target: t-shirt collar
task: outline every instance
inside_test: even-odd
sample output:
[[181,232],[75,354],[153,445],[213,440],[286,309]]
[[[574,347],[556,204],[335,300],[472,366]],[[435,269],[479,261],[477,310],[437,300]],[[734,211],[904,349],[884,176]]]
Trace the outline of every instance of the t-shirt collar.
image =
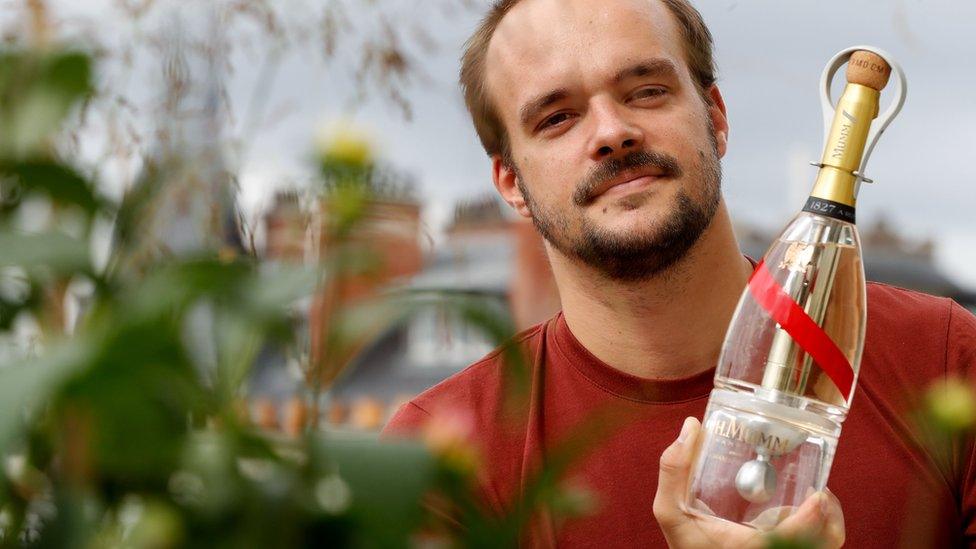
[[[700,371],[703,365],[689,364],[687,370],[699,372],[689,376],[678,378],[643,378],[623,372],[610,366],[598,358],[583,346],[571,331],[561,311],[551,322],[552,329],[549,336],[551,346],[575,369],[586,378],[603,389],[621,398],[649,403],[673,403],[706,397],[712,389],[715,370],[715,365]],[[747,257],[755,268],[757,262],[751,258]]]

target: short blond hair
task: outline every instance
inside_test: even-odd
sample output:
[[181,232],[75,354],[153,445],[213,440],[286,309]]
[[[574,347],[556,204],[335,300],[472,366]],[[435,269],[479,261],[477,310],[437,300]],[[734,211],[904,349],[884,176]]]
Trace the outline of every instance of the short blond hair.
[[[507,159],[510,154],[508,138],[499,116],[489,98],[485,82],[487,50],[491,39],[501,20],[521,0],[496,0],[476,30],[465,44],[460,73],[460,83],[465,101],[481,143],[489,156],[498,154]],[[716,80],[716,70],[713,54],[713,38],[699,12],[688,0],[661,0],[676,19],[682,36],[685,57],[691,73],[703,97]]]

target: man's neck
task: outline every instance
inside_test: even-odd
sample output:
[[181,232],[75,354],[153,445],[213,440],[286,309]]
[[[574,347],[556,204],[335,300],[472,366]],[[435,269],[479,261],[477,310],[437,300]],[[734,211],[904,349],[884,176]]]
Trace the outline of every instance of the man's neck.
[[670,269],[650,280],[632,283],[609,280],[593,269],[570,260],[550,248],[549,253],[566,321],[574,336],[594,355],[615,369],[643,378],[674,378],[690,376],[714,366],[717,362],[726,330],[736,305],[752,271],[752,265],[741,254],[733,234],[728,213],[723,201],[709,226],[689,252]]

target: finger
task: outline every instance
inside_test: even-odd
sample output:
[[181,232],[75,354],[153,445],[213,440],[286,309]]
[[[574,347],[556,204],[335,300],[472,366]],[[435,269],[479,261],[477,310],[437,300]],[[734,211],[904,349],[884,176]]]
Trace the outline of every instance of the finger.
[[824,527],[829,500],[826,494],[822,492],[817,492],[808,497],[795,512],[771,531],[779,537],[790,539],[797,538],[815,537],[819,540],[822,536],[822,531]]
[[842,508],[839,500],[831,491],[825,490],[828,501],[825,514],[825,523],[822,531],[824,540],[827,547],[842,547],[846,539],[846,528]]
[[680,505],[685,495],[688,479],[688,475],[696,439],[701,426],[697,419],[690,417],[685,419],[678,437],[661,455],[657,490],[653,506],[654,515],[663,528],[670,524],[680,520],[683,516]]

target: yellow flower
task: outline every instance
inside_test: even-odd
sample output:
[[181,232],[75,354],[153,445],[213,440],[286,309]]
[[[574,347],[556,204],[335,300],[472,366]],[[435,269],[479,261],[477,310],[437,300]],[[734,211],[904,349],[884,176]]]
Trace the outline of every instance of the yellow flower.
[[366,167],[372,163],[372,149],[370,141],[366,134],[347,127],[342,128],[321,136],[319,140],[319,152],[324,162],[330,162],[359,167]]
[[976,395],[972,386],[964,380],[951,378],[942,383],[935,383],[928,391],[926,397],[929,413],[935,422],[950,431],[959,431],[973,427],[976,422]]

